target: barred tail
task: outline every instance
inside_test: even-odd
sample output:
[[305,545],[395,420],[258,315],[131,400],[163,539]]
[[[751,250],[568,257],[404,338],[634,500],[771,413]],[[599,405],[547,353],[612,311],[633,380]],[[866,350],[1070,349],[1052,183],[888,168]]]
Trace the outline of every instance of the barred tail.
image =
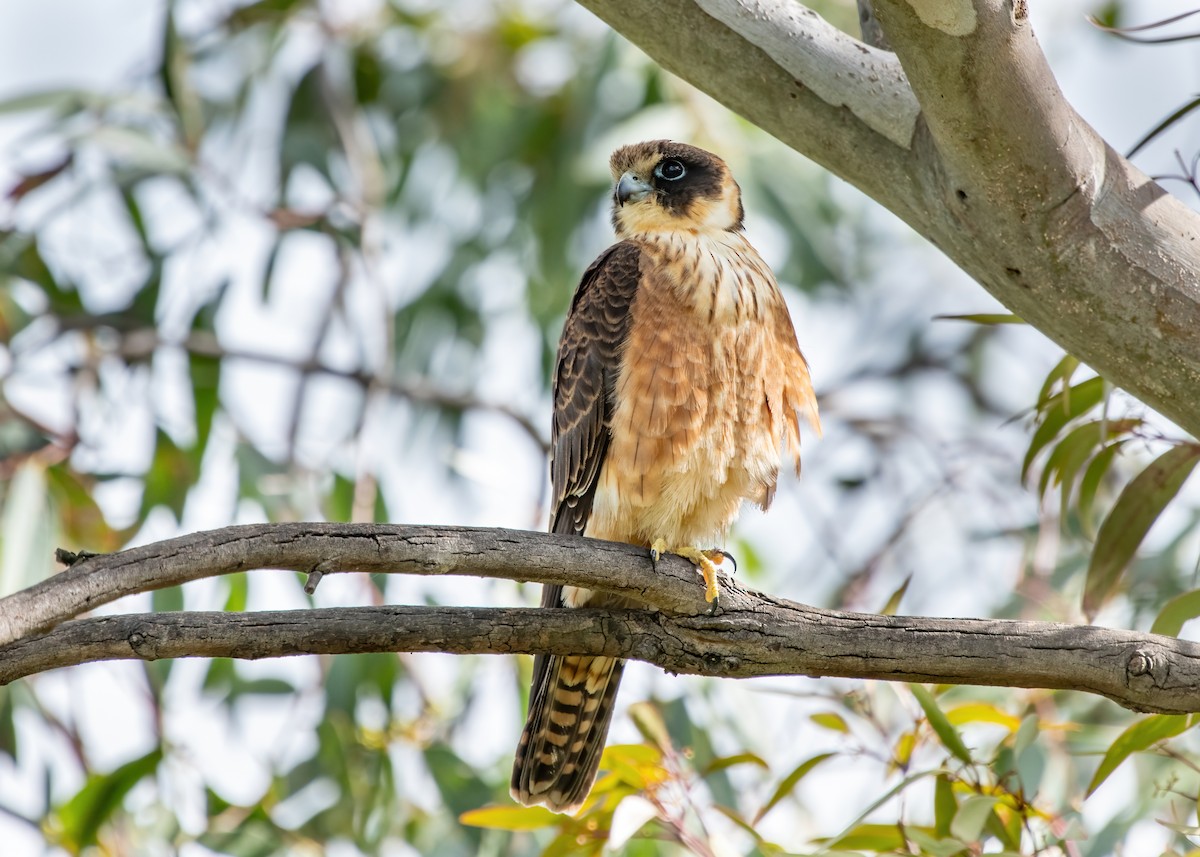
[[573,812],[583,803],[594,781],[610,722],[624,661],[607,657],[547,656],[536,664],[528,717],[516,753],[511,783],[511,795],[523,805],[543,804],[555,812]]

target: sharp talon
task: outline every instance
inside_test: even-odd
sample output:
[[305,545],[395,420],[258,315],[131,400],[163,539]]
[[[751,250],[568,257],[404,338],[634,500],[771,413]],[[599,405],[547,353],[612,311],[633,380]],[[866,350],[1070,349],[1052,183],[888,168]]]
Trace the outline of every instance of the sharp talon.
[[706,616],[714,616],[718,613],[720,599],[718,595],[712,599],[706,612]]
[[727,559],[732,563],[733,567],[733,572],[735,575],[738,571],[738,566],[736,558],[729,552],[724,550],[720,550],[719,552],[723,557]]

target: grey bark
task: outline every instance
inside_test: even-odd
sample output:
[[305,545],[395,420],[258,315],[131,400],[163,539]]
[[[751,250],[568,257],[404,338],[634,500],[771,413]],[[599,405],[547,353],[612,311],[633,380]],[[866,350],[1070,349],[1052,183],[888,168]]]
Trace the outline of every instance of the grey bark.
[[1024,0],[871,0],[874,13],[894,56],[837,31],[795,0],[579,0],[654,60],[877,200],[938,247],[1007,307],[1115,383],[1200,437],[1200,218],[1106,144],[1063,98],[1030,27]]
[[[53,578],[0,601],[0,684],[52,668],[105,659],[146,659],[188,656],[253,658],[374,651],[593,654],[642,659],[671,672],[730,677],[801,675],[1078,690],[1104,695],[1131,709],[1175,713],[1200,711],[1200,644],[1122,630],[1026,621],[893,617],[822,610],[761,594],[724,578],[720,614],[707,617],[701,580],[689,563],[669,556],[655,568],[642,548],[595,540],[511,530],[339,524],[259,524],[199,533],[81,562]],[[125,594],[261,567],[305,571],[468,575],[581,585],[637,598],[648,610],[547,610],[523,608],[399,607],[342,608],[250,613],[179,613],[113,616],[62,621]]]

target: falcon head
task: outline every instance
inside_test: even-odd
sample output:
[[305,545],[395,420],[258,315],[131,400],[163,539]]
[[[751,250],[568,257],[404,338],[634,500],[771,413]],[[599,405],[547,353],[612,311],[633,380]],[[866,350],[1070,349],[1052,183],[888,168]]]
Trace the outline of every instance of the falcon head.
[[737,231],[742,228],[743,212],[740,189],[723,160],[700,148],[667,140],[656,140],[621,147],[611,155],[610,168],[615,182],[612,220],[617,236],[622,239],[641,233],[663,231]]

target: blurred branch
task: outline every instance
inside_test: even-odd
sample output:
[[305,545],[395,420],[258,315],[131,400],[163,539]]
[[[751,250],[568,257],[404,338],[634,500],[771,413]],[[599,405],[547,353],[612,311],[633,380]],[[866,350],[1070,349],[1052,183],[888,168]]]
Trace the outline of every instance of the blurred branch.
[[1200,397],[1193,395],[1200,372],[1200,241],[1200,214],[1191,211],[1110,147],[1065,101],[1032,31],[1024,2],[981,0],[952,4],[873,0],[870,5],[893,54],[870,47],[827,24],[815,13],[792,0],[579,0],[662,65],[883,204],[921,233],[1014,312],[1116,384],[1200,436]]
[[322,374],[354,382],[362,387],[387,392],[412,402],[430,405],[456,411],[484,411],[499,414],[513,421],[545,452],[549,452],[549,443],[541,429],[527,416],[507,405],[488,401],[468,392],[457,393],[445,390],[425,379],[385,379],[365,370],[339,369],[320,362],[315,354],[306,359],[262,352],[226,348],[213,334],[194,330],[181,340],[163,340],[154,328],[129,325],[129,320],[118,316],[83,316],[60,320],[61,329],[72,330],[112,327],[121,334],[121,342],[117,349],[122,358],[131,361],[148,360],[159,347],[180,348],[192,354],[219,359],[244,360],[284,367],[305,375]]
[[[338,264],[338,276],[321,312],[318,327],[309,345],[308,356],[302,365],[309,367],[316,366],[336,316],[342,306],[351,278],[351,258],[345,243],[336,241]],[[288,423],[287,442],[287,458],[294,461],[301,420],[313,370],[307,368],[302,371],[293,401]],[[370,381],[365,386],[372,386]]]
[[[1071,689],[1101,694],[1131,709],[1179,713],[1200,711],[1200,644],[1122,630],[1028,621],[912,618],[822,610],[761,594],[725,579],[719,616],[706,617],[702,586],[690,563],[670,556],[653,568],[645,549],[609,542],[513,530],[307,523],[234,526],[81,560],[57,576],[0,601],[0,684],[52,668],[105,659],[149,659],[193,656],[251,658],[376,651],[587,654],[628,657],[653,663],[671,672],[742,678],[772,675],[835,676],[903,681]],[[581,585],[630,597],[660,611],[428,607],[364,607],[249,613],[181,613],[111,616],[55,624],[124,595],[256,568],[475,576]]]

